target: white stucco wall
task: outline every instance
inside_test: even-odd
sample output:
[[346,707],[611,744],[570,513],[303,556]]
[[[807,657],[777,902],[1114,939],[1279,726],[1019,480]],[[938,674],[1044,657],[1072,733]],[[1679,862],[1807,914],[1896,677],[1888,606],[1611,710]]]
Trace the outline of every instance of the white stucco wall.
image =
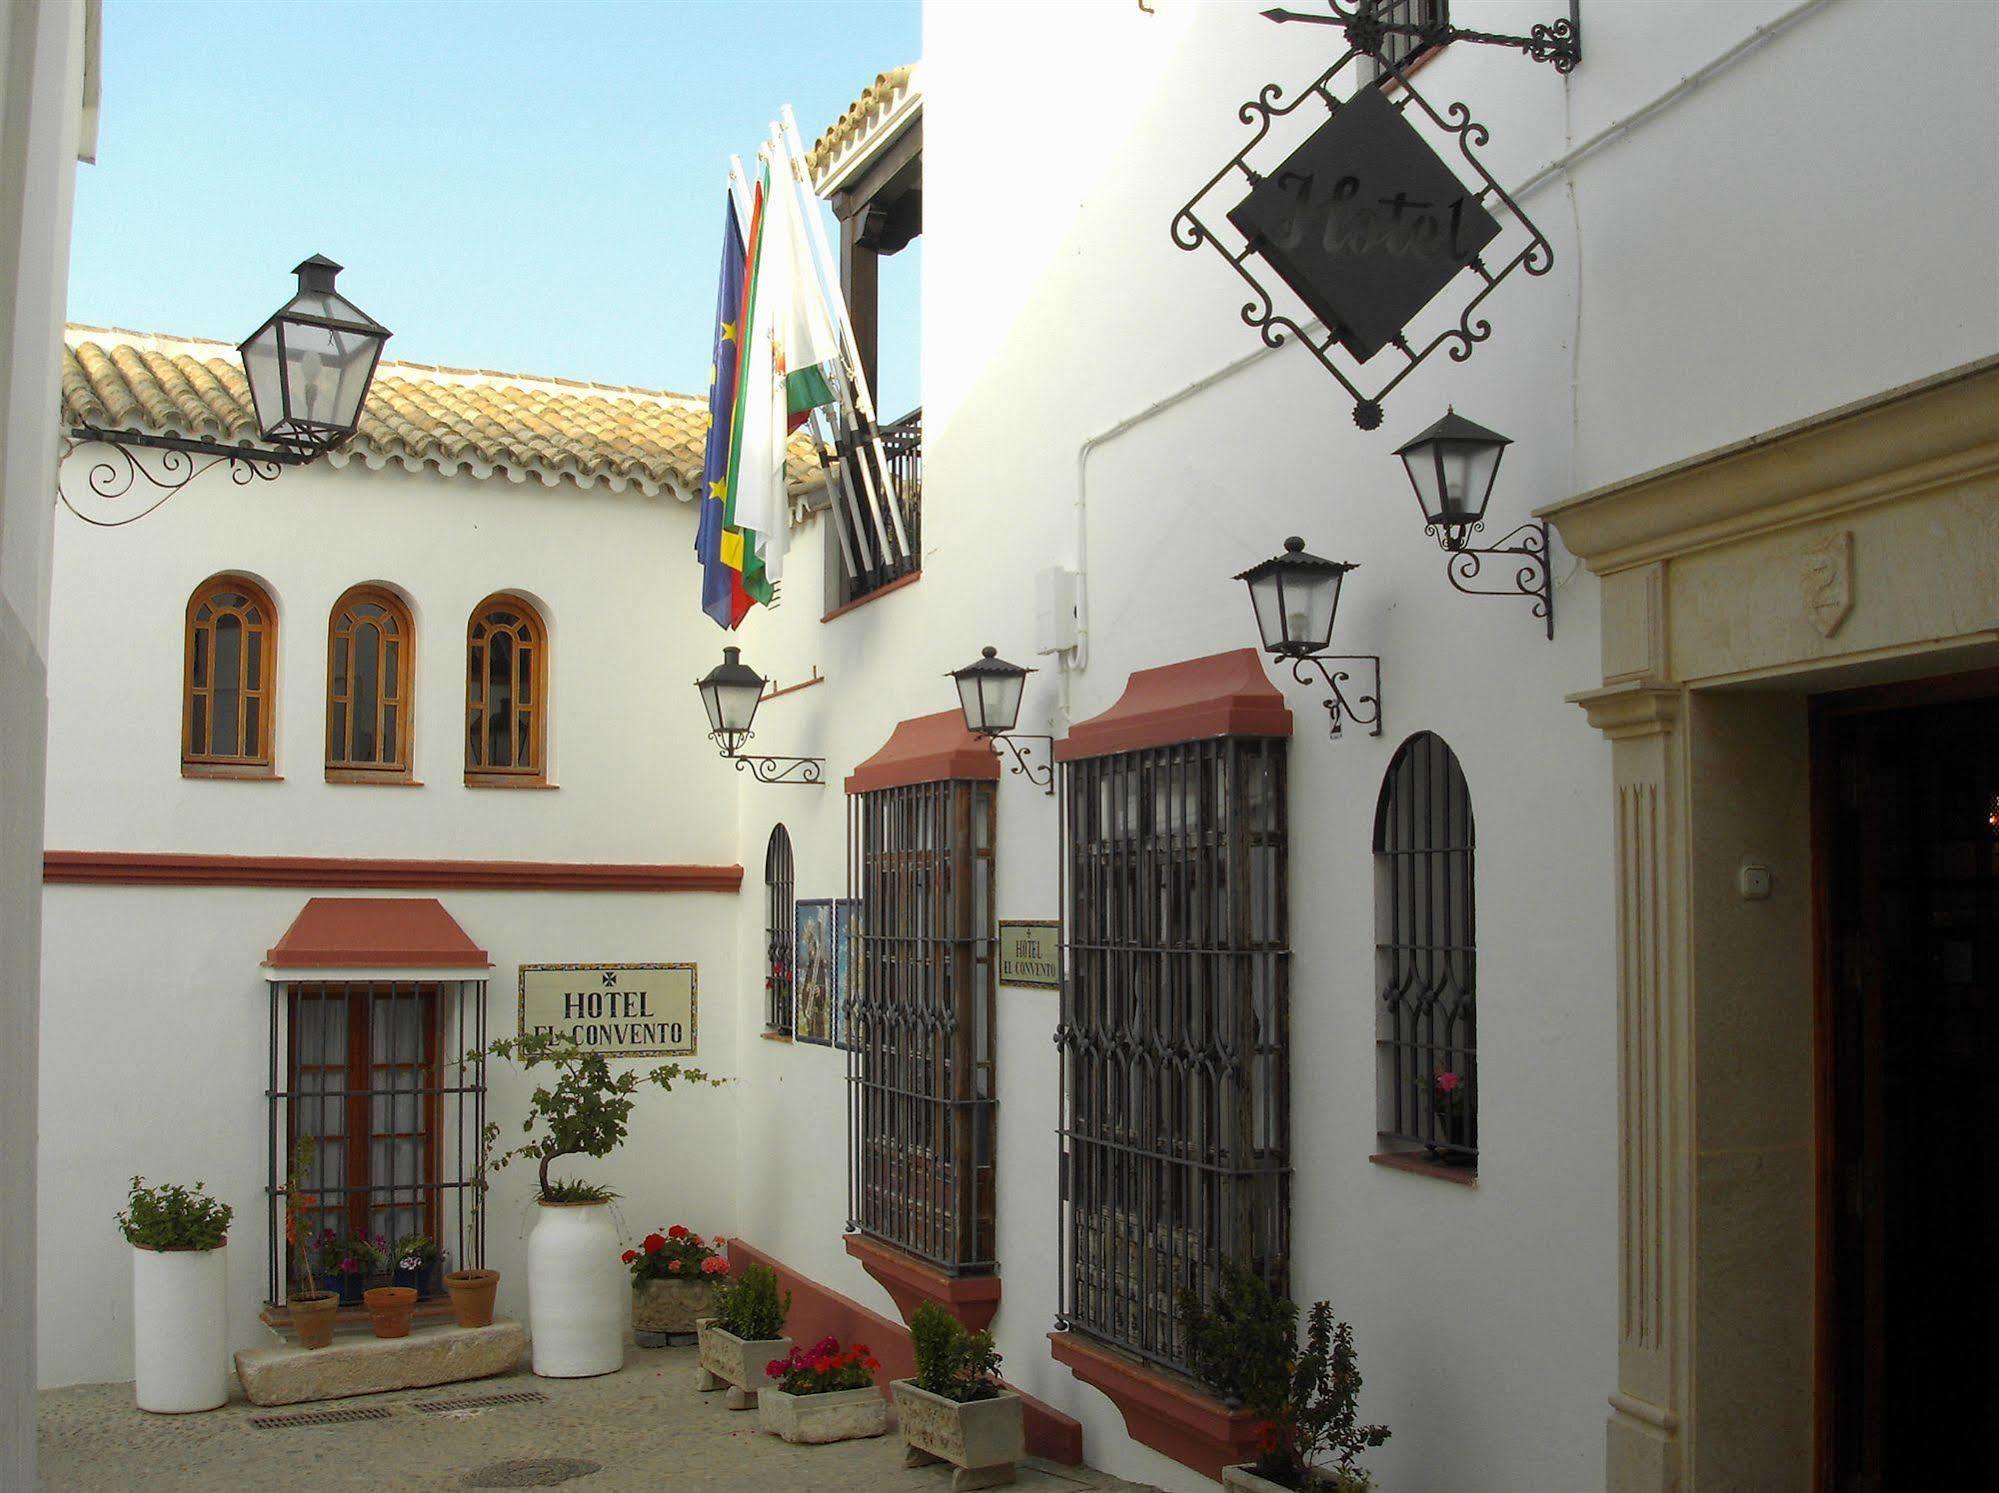
[[[65,512],[58,520],[48,844],[53,850],[198,852],[253,856],[734,865],[736,779],[704,741],[692,681],[708,667],[707,642],[689,625],[693,510],[673,499],[349,464],[288,470],[273,483],[239,487],[212,471],[144,520],[116,530],[91,529]],[[271,1340],[255,1318],[265,1294],[267,1005],[260,960],[316,888],[62,886],[47,890],[41,1108],[43,1293],[39,1375],[45,1385],[129,1376],[130,1263],[111,1221],[130,1175],[206,1183],[239,1211],[232,1239],[231,1335],[237,1346]],[[492,958],[488,1033],[511,1033],[520,963],[690,961],[699,965],[699,1064],[729,1075],[737,1039],[735,893],[355,892],[436,896]],[[189,593],[218,569],[244,570],[268,585],[279,615],[277,782],[182,778],[178,769],[183,617]],[[327,783],[322,769],[327,615],[337,596],[358,581],[390,582],[411,600],[416,626],[415,788]],[[464,634],[471,607],[497,589],[518,589],[538,602],[549,625],[552,791],[467,789],[463,784]],[[739,1087],[642,1099],[627,1148],[607,1163],[565,1163],[566,1172],[611,1183],[633,1235],[680,1219],[705,1232],[732,1230],[736,1172],[716,1159],[732,1153]],[[524,1315],[530,1174],[513,1168],[495,1182],[487,1260],[503,1272],[502,1310]],[[525,1080],[504,1064],[489,1068],[490,1112],[517,1145]]]
[[29,1488],[35,1480],[34,1402],[36,1117],[41,833],[46,709],[50,507],[57,433],[48,415],[56,400],[61,322],[67,291],[69,238],[86,56],[87,7],[82,0],[20,0],[0,13],[0,1487]]
[[[1090,659],[1071,683],[1075,719],[1107,707],[1135,669],[1256,641],[1236,572],[1299,532],[1318,553],[1361,562],[1344,596],[1335,646],[1384,656],[1387,732],[1327,740],[1317,693],[1276,674],[1293,706],[1294,1296],[1327,1299],[1359,1332],[1367,1415],[1396,1431],[1370,1463],[1389,1491],[1447,1487],[1475,1468],[1482,1487],[1538,1493],[1599,1487],[1616,1336],[1616,1095],[1608,751],[1563,695],[1600,682],[1594,582],[1557,551],[1557,637],[1548,644],[1523,600],[1473,600],[1451,591],[1391,450],[1449,404],[1513,437],[1492,506],[1496,535],[1551,500],[1983,354],[1999,340],[1991,250],[1999,225],[1991,7],[1940,5],[1929,22],[1949,35],[1922,87],[1861,110],[1850,83],[1895,17],[1885,0],[1831,0],[1540,186],[1522,203],[1555,247],[1553,274],[1510,281],[1490,303],[1496,336],[1463,366],[1438,357],[1395,393],[1379,433],[1355,430],[1344,394],[1294,347],[1270,355],[1098,443],[1096,439],[1256,349],[1236,284],[1212,254],[1176,250],[1166,232],[1174,211],[1243,138],[1235,109],[1265,81],[1309,82],[1328,35],[1219,5],[1075,5],[1020,17],[946,3],[925,8],[925,576],[919,584],[822,625],[815,566],[797,567],[783,608],[745,625],[746,660],[785,683],[819,666],[828,685],[770,705],[758,726],[773,750],[826,750],[836,778],[880,745],[894,721],[952,704],[944,673],[988,644],[1044,670],[1030,679],[1022,730],[1048,730],[1060,692],[1053,659],[1032,657],[1034,572],[1075,558],[1079,451],[1087,447]],[[1480,1183],[1469,1190],[1369,1165],[1374,1139],[1372,807],[1394,746],[1418,729],[1437,730],[1461,756],[1477,810],[1482,1084]],[[1433,101],[1467,98],[1494,133],[1485,157],[1503,182],[1519,183],[1641,110],[1792,7],[1750,3],[1585,6],[1586,62],[1569,80],[1502,50],[1459,47],[1418,79]],[[1082,1419],[1094,1464],[1174,1489],[1204,1481],[1129,1441],[1114,1407],[1051,1361],[1044,1338],[1056,1305],[1053,994],[1002,988],[999,1017],[1001,1342],[1013,1380]],[[883,1310],[888,1298],[843,1254],[837,1141],[805,1142],[794,1117],[840,1104],[838,1055],[767,1043],[744,1051],[744,1072],[776,1100],[741,1112],[745,1164],[758,1170],[740,1228],[786,1261]],[[844,892],[840,795],[746,789],[741,855],[753,878],[773,819],[791,830],[801,899]],[[1055,805],[1013,777],[1001,784],[999,917],[1057,915]],[[1524,32],[1547,6],[1486,0],[1466,24]],[[737,957],[754,968],[762,929],[744,926]],[[1917,203],[1948,198],[1913,246]]]

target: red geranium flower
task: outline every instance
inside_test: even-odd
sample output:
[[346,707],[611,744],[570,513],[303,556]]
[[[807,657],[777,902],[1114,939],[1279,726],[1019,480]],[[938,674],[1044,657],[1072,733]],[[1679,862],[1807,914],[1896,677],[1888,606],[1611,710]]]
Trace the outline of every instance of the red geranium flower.
[[621,1261],[628,1265],[634,1261],[637,1257],[637,1252],[628,1248],[621,1254]]
[[667,1237],[675,1240],[687,1238],[690,1231],[683,1225],[676,1224],[667,1231]]
[[642,1242],[643,1249],[648,1255],[660,1253],[666,1247],[666,1241],[660,1234],[654,1233],[646,1236]]

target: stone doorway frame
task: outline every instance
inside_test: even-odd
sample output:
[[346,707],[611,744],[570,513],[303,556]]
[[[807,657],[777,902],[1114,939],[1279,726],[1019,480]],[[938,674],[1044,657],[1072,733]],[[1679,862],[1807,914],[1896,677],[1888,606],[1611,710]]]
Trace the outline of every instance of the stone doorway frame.
[[[1619,1088],[1619,1353],[1606,1440],[1606,1485],[1614,1493],[1674,1493],[1693,1488],[1807,1489],[1823,1485],[1817,1403],[1819,1177],[1808,697],[1823,692],[1966,671],[1999,664],[1999,358],[1990,358],[1538,510],[1600,583],[1602,686],[1570,697],[1613,744]],[[1773,897],[1752,904],[1733,885],[1738,861],[1758,855],[1776,866]]]

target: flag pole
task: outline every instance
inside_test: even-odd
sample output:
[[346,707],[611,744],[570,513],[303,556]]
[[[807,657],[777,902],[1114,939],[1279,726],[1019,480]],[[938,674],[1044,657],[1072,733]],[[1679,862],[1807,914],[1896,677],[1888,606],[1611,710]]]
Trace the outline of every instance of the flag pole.
[[[823,277],[831,287],[831,301],[846,358],[850,365],[856,401],[873,454],[899,550],[906,557],[911,552],[898,505],[893,499],[893,481],[879,434],[877,418],[854,331],[820,213],[817,194],[808,191],[812,208],[807,214]],[[782,138],[794,163],[794,178],[804,187],[805,154],[791,105],[781,106]]]

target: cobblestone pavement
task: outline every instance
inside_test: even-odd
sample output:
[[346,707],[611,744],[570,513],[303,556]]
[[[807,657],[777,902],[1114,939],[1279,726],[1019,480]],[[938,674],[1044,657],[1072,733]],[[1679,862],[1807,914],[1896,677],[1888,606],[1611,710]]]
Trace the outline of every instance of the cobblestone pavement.
[[[756,1430],[756,1412],[729,1412],[721,1395],[694,1391],[694,1349],[628,1350],[624,1369],[616,1374],[581,1380],[537,1379],[525,1371],[479,1382],[263,1410],[236,1396],[221,1411],[181,1416],[152,1416],[136,1409],[129,1384],[76,1386],[40,1394],[38,1443],[41,1486],[61,1493],[187,1490],[220,1493],[281,1488],[299,1493],[328,1489],[406,1490],[551,1485],[591,1493],[613,1490],[830,1490],[866,1490],[870,1493],[945,1493],[949,1468],[904,1469],[893,1421],[886,1437],[820,1446],[791,1446]],[[1020,1467],[1019,1488],[1058,1493],[1084,1488],[1144,1493],[1142,1487],[1088,1470],[1030,1461]],[[251,1416],[386,1409],[387,1418],[279,1429],[255,1428]],[[547,1401],[425,1413],[414,1402],[459,1401],[526,1390],[545,1394]]]

